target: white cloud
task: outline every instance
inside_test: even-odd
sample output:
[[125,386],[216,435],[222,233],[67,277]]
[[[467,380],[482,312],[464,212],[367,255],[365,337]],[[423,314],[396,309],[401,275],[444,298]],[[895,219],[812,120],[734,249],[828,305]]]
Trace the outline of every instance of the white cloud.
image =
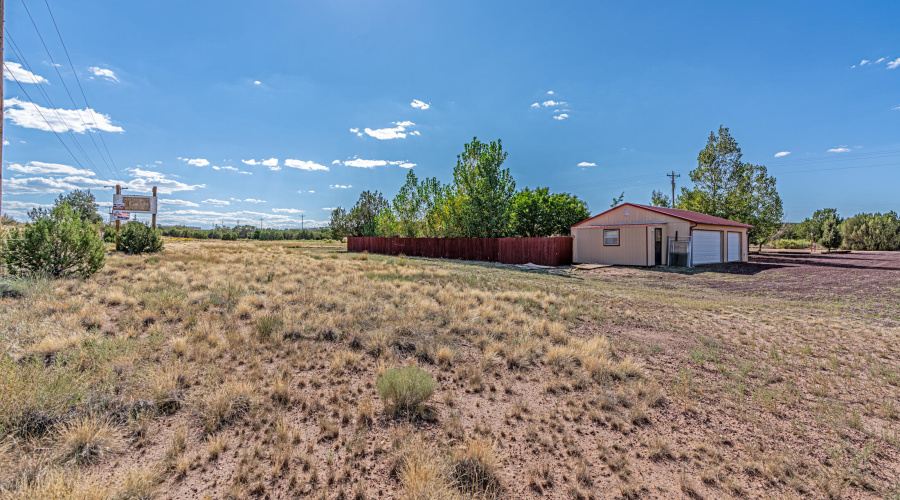
[[37,207],[46,208],[53,206],[52,204],[43,204],[35,202],[26,202],[15,200],[3,200],[3,205],[4,213],[6,213],[6,210],[30,210]]
[[277,166],[278,164],[278,159],[276,158],[272,158],[265,160],[261,161],[261,165],[269,167]]
[[540,108],[540,103],[534,102],[536,103],[531,104],[530,108]]
[[559,102],[551,100],[547,100],[549,101],[545,101],[541,104],[545,107],[560,107],[565,106],[569,103],[561,101]]
[[569,115],[565,113],[563,113],[552,117],[556,120],[563,120],[569,117]]
[[418,136],[420,135],[420,132],[418,131],[413,131],[409,133],[409,135]]
[[285,159],[285,166],[298,169],[310,171],[322,170],[327,171],[329,170],[329,167],[316,163],[312,161],[305,161],[293,159]]
[[238,171],[239,169],[232,166],[213,166],[212,169],[217,170],[223,170]]
[[[158,190],[159,194],[170,194],[177,191],[191,191],[200,188],[205,188],[206,184],[190,185],[168,178],[160,172],[134,168],[132,169],[125,169],[135,178],[131,181],[127,182],[127,187],[136,192],[151,192],[153,186],[158,186]],[[105,184],[109,183],[114,184],[116,181],[106,181]]]
[[38,161],[30,161],[27,165],[12,164],[7,167],[8,170],[18,172],[35,175],[43,174],[48,175],[73,176],[95,176],[94,172],[62,164],[40,162]]
[[887,65],[887,69],[894,69],[900,67],[900,57],[896,59],[888,62]]
[[[16,177],[4,179],[4,192],[8,194],[52,194],[65,192],[77,189],[98,189],[105,185],[115,184],[120,182],[114,179],[94,179],[91,172],[84,175],[76,175],[54,176],[50,174],[46,177]],[[149,193],[154,185],[159,187],[159,194],[170,194],[177,191],[188,191],[205,188],[205,184],[190,185],[167,178],[159,172],[136,168],[125,170],[131,173],[132,180],[125,182],[123,186],[135,193]],[[57,172],[65,172],[64,166],[31,161],[28,166],[41,165],[45,168],[53,168]]]
[[224,206],[231,205],[229,201],[214,199],[207,199],[202,202],[202,203],[214,205],[219,206]]
[[551,90],[546,93],[549,95],[554,95],[554,91]]
[[337,160],[333,160],[331,164],[334,165],[336,164],[340,164],[341,162],[342,161],[335,159]]
[[119,82],[119,80],[115,73],[111,70],[94,66],[88,69],[95,75],[103,78],[109,81]]
[[210,165],[210,162],[206,159],[200,158],[196,158],[192,159],[179,157],[178,159],[182,160],[193,166],[202,167]]
[[5,146],[11,145],[10,144],[10,142],[8,140],[4,139],[2,144]]
[[852,150],[845,146],[841,146],[841,147],[829,149],[827,150],[828,152],[839,153],[849,152]]
[[348,160],[343,162],[345,166],[348,166],[362,168],[373,168],[379,166],[383,166],[387,165],[387,162],[383,160],[372,160],[354,159],[352,160]]
[[261,85],[262,82],[257,80],[257,81],[252,82],[255,84],[253,85]]
[[882,57],[878,59],[873,63],[875,64],[879,64],[885,60],[886,58],[884,57]]
[[266,201],[264,200],[255,199],[251,198],[248,198],[243,200],[244,202],[249,203],[259,204],[260,203],[266,203]]
[[360,131],[359,133],[359,128],[351,128],[349,129],[351,133],[355,133],[356,135],[361,137],[363,135]]
[[[301,220],[290,215],[255,211],[244,211],[222,212],[210,210],[185,209],[168,211],[157,216],[162,224],[185,224],[207,226],[224,223],[229,226],[239,222],[243,224],[248,223],[255,224],[262,218],[266,227],[276,227],[280,228],[295,227],[300,228]],[[321,221],[306,219],[307,228],[326,225],[328,221]]]
[[403,168],[407,169],[412,168],[416,166],[416,165],[417,164],[413,163],[404,162],[399,164],[400,167]]
[[585,167],[593,167],[597,166],[597,164],[592,162],[581,162],[576,166],[584,168]]
[[88,108],[71,110],[67,109],[50,109],[16,98],[4,99],[5,115],[16,125],[26,128],[32,128],[46,131],[65,132],[70,130],[79,133],[83,133],[87,130],[98,130],[110,132],[125,132],[122,128],[111,124],[111,117]]
[[279,166],[272,166],[267,168],[270,170],[273,171],[280,171],[282,168]]
[[[401,138],[406,138],[407,134],[406,129],[416,124],[410,121],[403,121],[401,122],[392,122],[397,126],[391,128],[373,129],[367,128],[363,129],[365,133],[370,136],[380,140],[387,140]],[[419,135],[416,133],[412,133],[412,135]]]
[[411,102],[411,106],[422,110],[426,110],[430,108],[430,103],[426,103],[420,100],[416,99]]
[[159,203],[162,205],[166,205],[186,207],[199,207],[200,205],[196,203],[184,200],[167,198],[159,198]]
[[253,159],[249,160],[245,160],[241,159],[242,163],[253,166],[257,165],[261,164],[260,163]]
[[335,210],[338,207],[323,207],[322,209],[324,210],[331,211]]
[[[238,174],[249,175],[254,175],[250,172],[246,171],[239,171]],[[280,167],[273,167],[275,168],[270,168],[270,170],[280,170]]]
[[329,188],[332,189],[347,189],[352,188],[352,185],[341,185],[337,184],[339,185],[330,185]]
[[17,81],[21,83],[38,84],[46,83],[49,84],[49,81],[43,77],[35,74],[22,67],[21,64],[10,61],[4,61],[3,76],[6,80]]
[[777,153],[773,156],[776,158],[784,157],[789,155],[792,153],[788,151],[782,151]]
[[900,111],[900,105],[896,106],[895,106],[890,109],[897,111]]
[[866,59],[863,59],[859,64],[859,66],[863,66],[870,63],[870,61]]
[[296,209],[290,208],[273,208],[272,211],[276,213],[285,213],[298,214],[303,212],[303,210]]

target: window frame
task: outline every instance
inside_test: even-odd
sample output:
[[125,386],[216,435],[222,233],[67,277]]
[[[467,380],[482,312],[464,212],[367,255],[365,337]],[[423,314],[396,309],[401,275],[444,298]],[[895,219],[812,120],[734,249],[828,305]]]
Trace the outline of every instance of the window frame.
[[[619,227],[614,229],[603,229],[603,246],[620,246],[621,236]],[[616,232],[616,243],[614,244],[607,243],[607,232]]]

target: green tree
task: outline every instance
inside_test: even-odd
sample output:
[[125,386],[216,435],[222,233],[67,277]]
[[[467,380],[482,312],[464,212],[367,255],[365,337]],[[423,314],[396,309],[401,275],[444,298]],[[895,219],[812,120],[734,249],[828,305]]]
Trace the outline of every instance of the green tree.
[[618,197],[612,199],[611,207],[613,208],[619,205],[623,202],[625,193],[624,194],[624,190]]
[[93,194],[88,190],[80,190],[76,189],[65,195],[60,194],[54,203],[56,207],[66,203],[77,212],[82,221],[93,223],[98,223],[102,222],[102,218],[97,212],[98,204]]
[[[161,251],[163,247],[163,242],[157,230],[137,221],[130,221],[125,223],[120,232],[116,246],[116,250],[124,252],[130,255],[145,253],[153,253]],[[195,233],[190,236],[196,237]]]
[[879,213],[871,214],[862,213],[847,219],[843,222],[841,229],[843,240],[843,245],[847,248],[854,250],[862,250],[885,251],[900,250],[900,219],[896,213],[892,211],[884,214]]
[[824,230],[824,223],[826,219],[835,218],[841,221],[840,217],[836,209],[832,208],[826,208],[815,211],[811,218],[807,218],[801,223],[797,229],[800,238],[810,238],[814,241],[818,241],[822,238]]
[[572,225],[585,219],[590,216],[587,204],[573,195],[566,193],[551,194],[548,188],[539,188],[532,190],[527,188],[517,193],[513,201],[513,211],[511,235],[527,237],[561,235],[568,235]]
[[671,203],[669,197],[664,194],[661,191],[653,190],[651,197],[651,205],[656,207],[660,207],[671,208]]
[[351,209],[349,214],[350,226],[350,235],[355,236],[378,236],[378,220],[384,210],[388,208],[389,204],[379,191],[367,191],[362,192],[355,206]]
[[500,168],[507,157],[500,140],[487,143],[479,142],[476,136],[471,143],[465,144],[463,153],[459,155],[455,166],[450,196],[455,199],[450,200],[447,207],[453,231],[464,237],[484,238],[503,237],[509,232],[512,213],[511,208],[515,190],[515,183],[508,169]]
[[830,250],[838,248],[842,245],[843,239],[841,232],[841,228],[842,222],[837,215],[832,214],[825,218],[822,225],[822,235],[819,241],[826,249]]
[[99,234],[99,226],[83,220],[79,213],[66,203],[62,203],[49,210],[35,209],[28,214],[32,222],[22,231],[16,228],[11,238],[3,248],[2,255],[9,273],[14,275],[43,274],[55,278],[73,275],[88,277],[103,267],[105,260],[105,247]]
[[690,172],[690,178],[694,185],[691,189],[683,188],[677,203],[677,208],[695,211],[744,223],[754,226],[749,232],[750,242],[761,245],[782,226],[780,222],[783,216],[782,202],[777,192],[775,178],[768,175],[766,167],[742,162],[742,154],[737,142],[726,127],[720,125],[718,134],[712,131],[705,147],[698,156],[698,167]]
[[334,238],[340,240],[350,235],[350,222],[349,217],[346,211],[343,207],[338,207],[331,211],[331,217],[329,227]]

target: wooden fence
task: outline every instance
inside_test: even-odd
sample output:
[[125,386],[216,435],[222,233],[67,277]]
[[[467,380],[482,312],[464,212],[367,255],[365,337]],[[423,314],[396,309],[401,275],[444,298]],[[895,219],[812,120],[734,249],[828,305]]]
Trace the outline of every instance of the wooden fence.
[[365,251],[379,254],[417,256],[423,257],[496,262],[507,264],[523,264],[530,263],[551,266],[571,265],[573,257],[573,237],[494,238],[399,238],[377,237],[348,237],[347,251],[360,252]]

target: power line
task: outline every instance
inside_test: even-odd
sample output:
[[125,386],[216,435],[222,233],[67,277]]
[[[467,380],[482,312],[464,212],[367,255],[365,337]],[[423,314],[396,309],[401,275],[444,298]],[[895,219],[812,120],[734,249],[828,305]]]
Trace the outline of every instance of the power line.
[[[74,107],[76,108],[75,111],[90,137],[98,153],[105,164],[111,175],[116,177],[121,180],[121,175],[114,173],[106,159],[103,155],[92,134],[90,128],[85,121],[83,116],[78,111],[78,107],[66,83],[59,70],[58,66],[55,62],[51,53],[39,29],[24,0],[22,0],[23,6],[47,54],[50,61]],[[96,117],[92,115],[92,119],[95,125],[97,124]],[[87,109],[92,113],[89,104]]]
[[[79,166],[85,171],[85,168],[71,150],[59,134],[49,122],[41,111],[39,106],[33,101],[28,93],[6,64],[4,60],[3,65],[9,72],[13,79],[35,108],[35,109],[53,133]],[[87,178],[100,187],[100,183],[93,179]]]
[[[39,83],[36,87],[38,91],[46,100],[50,108],[56,115],[62,125],[66,127],[65,131],[71,138],[76,147],[81,153],[89,164],[92,171],[100,177],[103,177],[96,168],[96,166],[79,142],[60,114],[59,110],[47,93]],[[14,52],[24,65],[27,70],[33,75],[35,74],[23,53],[19,50],[18,46],[7,29],[6,35],[12,47]],[[53,128],[48,121],[48,127]],[[37,107],[33,100],[31,103]]]
[[[90,112],[94,123],[98,123],[94,115],[93,108],[91,107],[79,78],[64,41],[49,4],[48,0],[44,0],[55,29],[58,35],[60,41],[71,67],[82,96],[85,100],[86,106]],[[98,133],[105,150],[117,173],[119,173],[119,178],[122,179],[122,177],[113,158],[110,153],[109,149],[102,134]]]

